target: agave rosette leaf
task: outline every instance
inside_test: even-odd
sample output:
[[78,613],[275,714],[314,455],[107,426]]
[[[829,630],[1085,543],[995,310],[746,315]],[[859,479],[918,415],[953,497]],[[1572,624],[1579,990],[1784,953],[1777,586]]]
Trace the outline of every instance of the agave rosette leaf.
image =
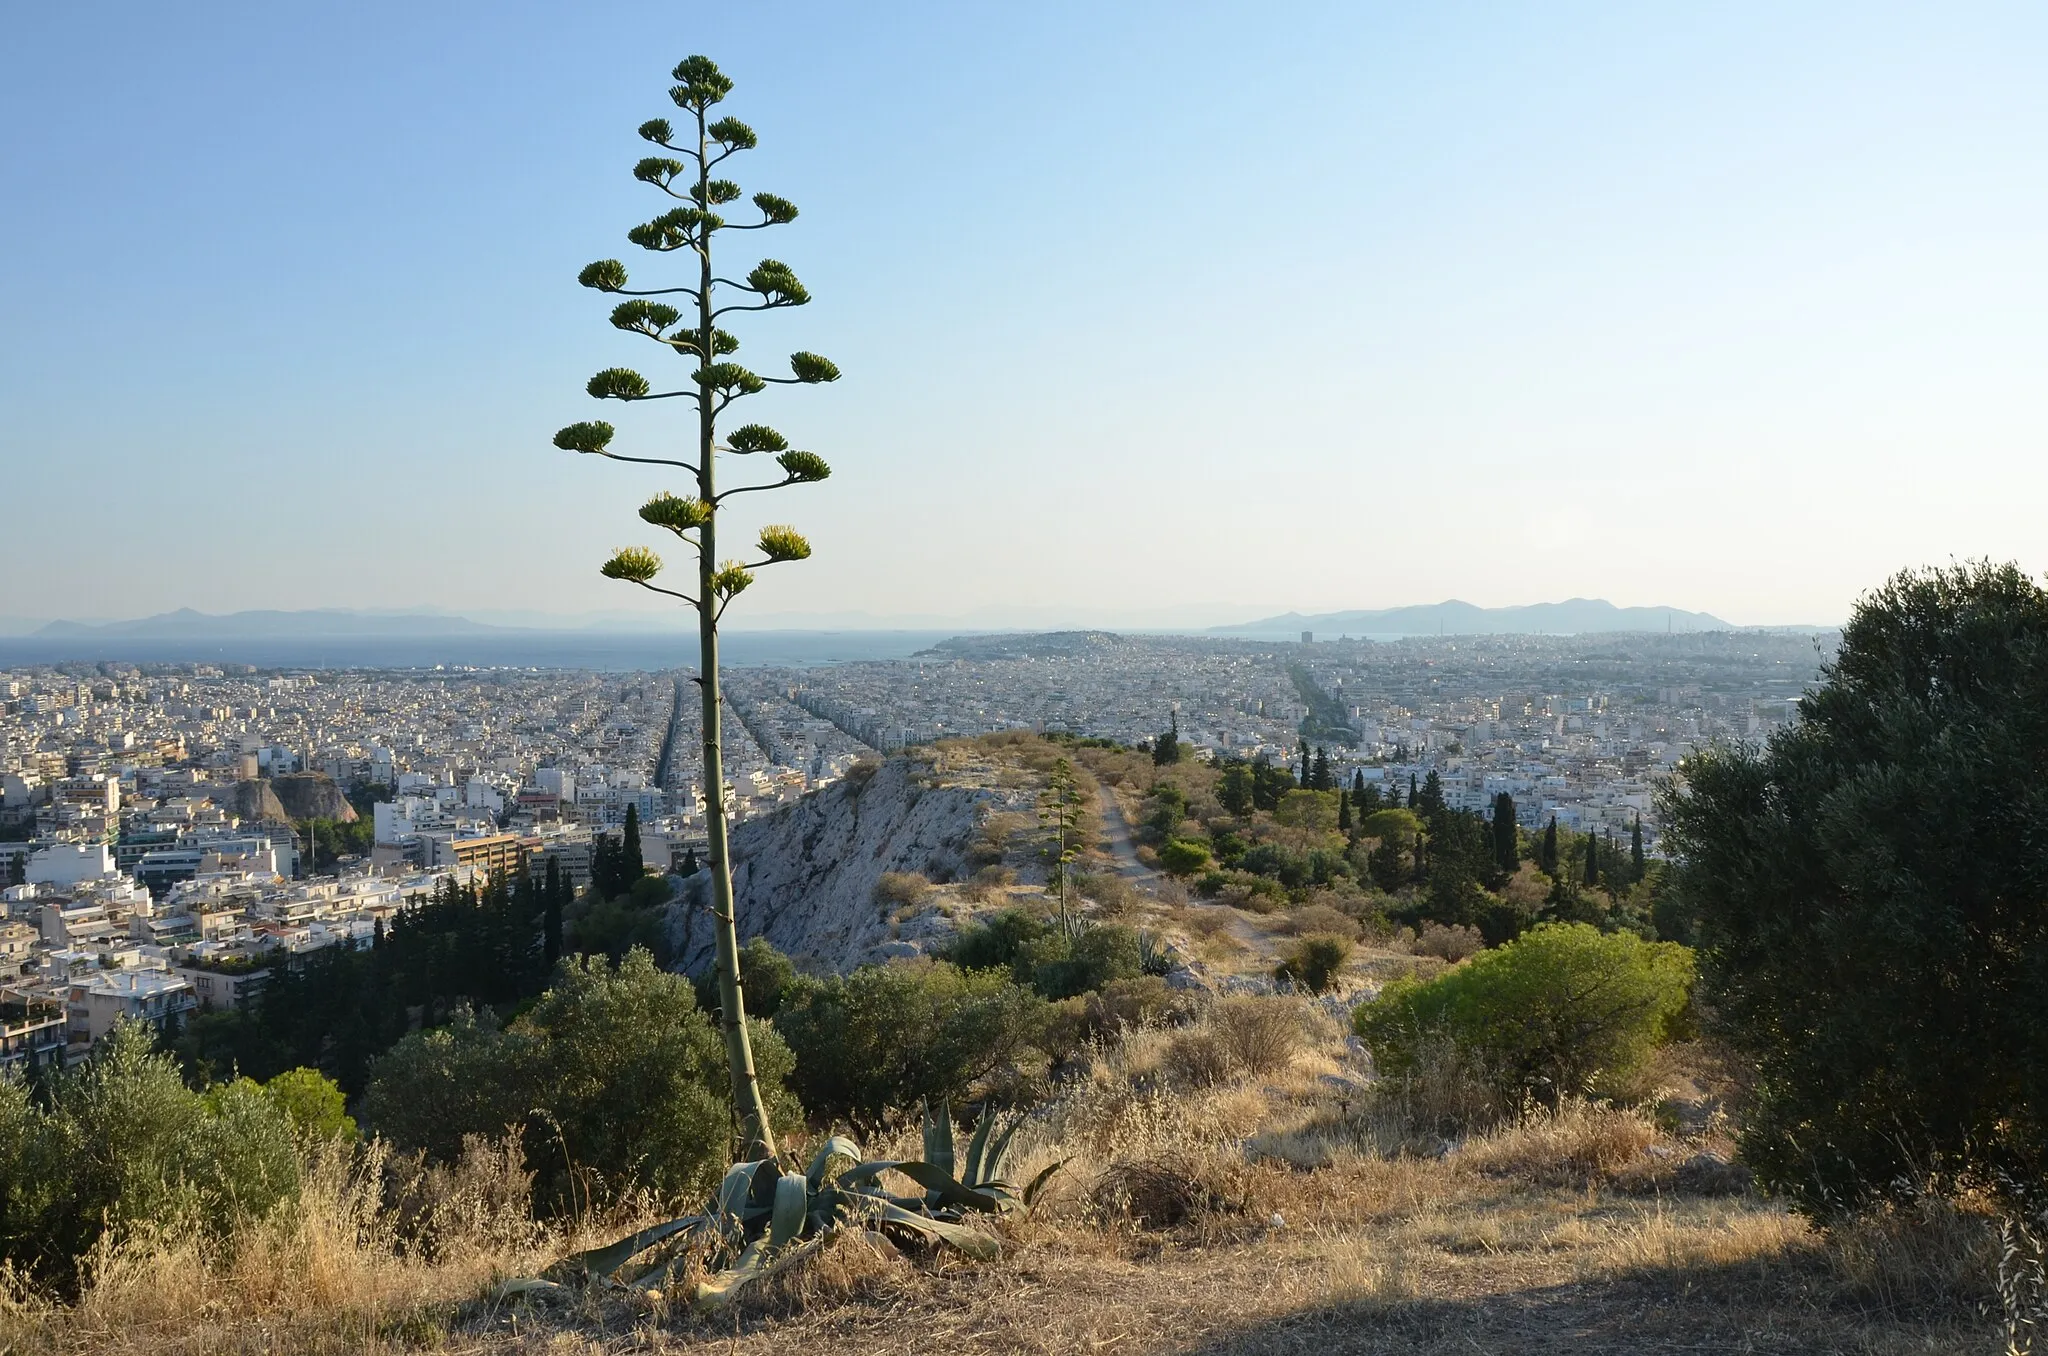
[[833,1136],[822,1145],[814,1156],[807,1172],[807,1177],[814,1191],[823,1188],[834,1164],[839,1161],[857,1165],[861,1160],[861,1151],[859,1145],[846,1136]]
[[573,1255],[550,1269],[600,1280],[613,1280],[637,1256],[674,1235],[704,1228],[709,1223],[704,1216],[687,1216],[650,1226],[612,1244]]
[[979,1230],[941,1220],[886,1202],[880,1202],[878,1214],[886,1233],[892,1226],[895,1231],[907,1233],[927,1243],[949,1245],[977,1260],[992,1261],[1001,1257],[1001,1243],[994,1237]]
[[796,1241],[805,1228],[808,1220],[811,1194],[807,1177],[790,1174],[779,1177],[775,1183],[769,1223],[768,1237],[771,1249],[779,1251]]

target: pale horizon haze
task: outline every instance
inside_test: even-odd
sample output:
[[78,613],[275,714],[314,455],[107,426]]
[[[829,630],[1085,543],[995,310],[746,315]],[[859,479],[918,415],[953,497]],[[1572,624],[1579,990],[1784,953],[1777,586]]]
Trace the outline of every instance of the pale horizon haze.
[[633,510],[673,478],[553,450],[558,426],[604,417],[628,454],[687,439],[686,401],[600,405],[581,391],[593,370],[625,364],[672,388],[682,365],[605,322],[612,301],[574,283],[584,263],[616,256],[647,286],[681,271],[623,238],[669,202],[629,175],[681,56],[709,54],[737,85],[724,107],[760,134],[731,177],[799,204],[794,226],[719,239],[727,277],[767,254],[792,265],[814,302],[737,324],[743,361],[772,373],[798,348],[839,362],[837,385],[769,394],[743,408],[833,463],[829,483],[740,499],[728,537],[787,521],[811,536],[814,560],[764,571],[728,623],[839,615],[1244,618],[1461,600],[1494,607],[1584,596],[1709,612],[1741,625],[1831,623],[1894,570],[1983,556],[2048,569],[2048,174],[2048,8],[2030,5],[752,4],[142,5],[15,6],[1,47],[0,616],[112,618],[179,609],[433,608],[577,614],[639,609],[643,596],[596,573],[612,546],[660,543]]

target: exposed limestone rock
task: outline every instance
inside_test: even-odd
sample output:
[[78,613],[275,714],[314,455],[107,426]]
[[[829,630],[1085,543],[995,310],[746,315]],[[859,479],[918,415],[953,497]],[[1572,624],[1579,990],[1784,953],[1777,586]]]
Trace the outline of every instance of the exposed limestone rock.
[[322,773],[309,772],[283,775],[273,779],[271,785],[277,799],[294,821],[301,822],[313,818],[322,818],[344,823],[357,821],[358,814],[334,780]]
[[[928,763],[893,757],[864,780],[846,779],[775,813],[740,824],[733,832],[737,921],[741,940],[761,935],[807,968],[841,972],[864,963],[932,951],[951,931],[950,921],[928,910],[905,920],[874,899],[876,883],[884,872],[905,872],[944,882],[968,876],[967,856],[982,818],[1009,803],[1003,792],[984,786],[934,784]],[[678,969],[697,974],[712,965],[716,946],[707,904],[708,872],[690,878],[668,917]]]
[[215,793],[215,797],[225,811],[245,824],[262,822],[291,823],[290,816],[274,792],[269,779],[251,779],[237,782],[232,790]]

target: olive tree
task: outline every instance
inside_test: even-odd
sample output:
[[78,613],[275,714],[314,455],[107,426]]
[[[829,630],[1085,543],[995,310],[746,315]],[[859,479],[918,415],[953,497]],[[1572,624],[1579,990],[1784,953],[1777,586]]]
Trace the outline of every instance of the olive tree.
[[[741,121],[714,113],[733,85],[707,57],[691,56],[675,67],[669,96],[684,116],[680,129],[663,118],[643,123],[638,135],[669,153],[639,160],[633,176],[679,204],[627,232],[629,242],[657,255],[683,254],[686,283],[632,289],[623,263],[608,259],[589,264],[578,277],[583,286],[624,298],[610,314],[613,326],[663,346],[690,364],[681,389],[661,390],[635,370],[608,367],[591,378],[586,390],[594,398],[630,402],[673,399],[690,401],[696,414],[687,456],[628,456],[611,450],[615,429],[604,422],[578,422],[555,434],[557,448],[624,462],[675,468],[695,478],[686,494],[659,493],[642,505],[639,517],[679,538],[695,555],[695,584],[674,590],[654,583],[663,566],[658,554],[640,545],[618,549],[601,573],[677,600],[695,610],[698,627],[710,904],[715,923],[722,1033],[746,1159],[772,1158],[776,1149],[749,1042],[739,965],[722,768],[718,634],[720,617],[760,567],[805,559],[812,550],[803,536],[787,525],[761,527],[752,560],[719,557],[720,512],[734,496],[824,480],[830,471],[822,457],[792,448],[782,434],[761,423],[748,423],[721,433],[722,422],[735,404],[779,384],[806,385],[837,380],[837,367],[815,353],[794,353],[786,377],[762,376],[731,359],[740,342],[719,323],[725,316],[802,306],[809,294],[786,264],[765,258],[738,280],[718,275],[713,247],[726,232],[766,230],[795,220],[797,207],[772,193],[755,193],[750,200],[759,219],[729,222],[722,211],[742,198],[741,186],[717,173],[724,161],[757,145],[755,133]],[[716,472],[721,456],[773,459],[780,477],[720,488]]]

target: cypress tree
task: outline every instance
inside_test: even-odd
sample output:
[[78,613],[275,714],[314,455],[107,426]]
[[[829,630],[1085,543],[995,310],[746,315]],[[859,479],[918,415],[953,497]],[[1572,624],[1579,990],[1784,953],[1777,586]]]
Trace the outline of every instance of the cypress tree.
[[1365,801],[1366,785],[1362,769],[1355,769],[1351,789],[1351,796],[1356,806],[1362,813],[1365,809]]
[[1337,829],[1348,837],[1353,826],[1352,805],[1349,796],[1340,796],[1337,823]]
[[1556,878],[1559,872],[1559,845],[1556,819],[1553,814],[1547,825],[1540,850],[1539,867],[1546,875]]
[[1631,854],[1631,868],[1634,881],[1641,881],[1647,875],[1647,865],[1643,842],[1641,814],[1637,813],[1632,829]]
[[1180,757],[1177,721],[1177,710],[1171,713],[1169,732],[1159,735],[1153,745],[1153,760],[1156,765],[1170,765],[1178,762]]
[[646,873],[640,834],[640,826],[637,805],[629,804],[625,818],[621,847],[620,872],[628,889]]
[[1420,798],[1419,784],[1415,774],[1412,771],[1408,789],[1408,798],[1407,803],[1409,808],[1419,811],[1423,808]]
[[1432,769],[1421,786],[1418,811],[1426,817],[1433,817],[1442,813],[1446,807],[1443,796],[1441,778],[1436,770]]
[[686,851],[680,874],[685,877],[693,876],[700,869],[694,846],[689,846]]
[[1313,789],[1321,791],[1333,789],[1333,776],[1326,746],[1319,746],[1316,750],[1313,767]]
[[543,886],[543,939],[542,956],[545,967],[550,974],[561,957],[563,936],[563,880],[556,855],[548,855]]
[[1600,870],[1598,854],[1598,836],[1589,832],[1586,836],[1587,847],[1584,874],[1584,884],[1589,887],[1598,885],[1600,877]]
[[1519,865],[1519,846],[1516,822],[1516,807],[1511,795],[1504,791],[1496,795],[1493,806],[1492,830],[1496,866],[1503,876],[1513,875]]
[[1300,762],[1300,769],[1298,777],[1298,784],[1305,788],[1310,786],[1312,781],[1311,768],[1311,751],[1304,736],[1298,739],[1298,751]]

